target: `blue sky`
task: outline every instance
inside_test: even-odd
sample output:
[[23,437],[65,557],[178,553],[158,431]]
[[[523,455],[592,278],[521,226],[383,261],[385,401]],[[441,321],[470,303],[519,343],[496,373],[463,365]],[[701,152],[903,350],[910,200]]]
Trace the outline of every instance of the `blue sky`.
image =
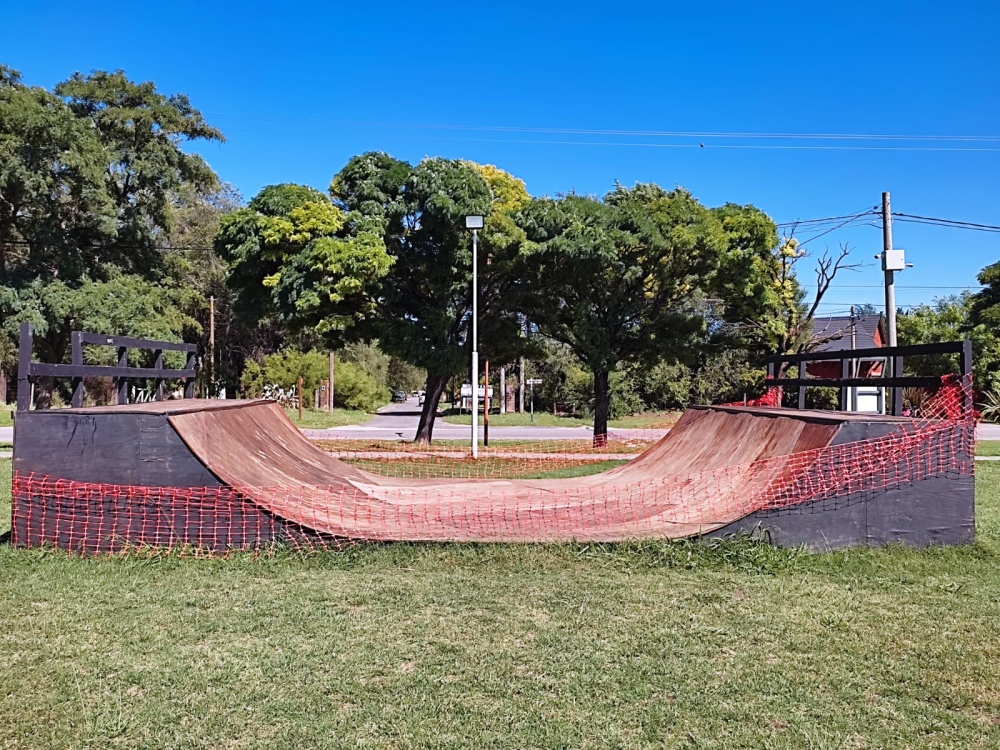
[[[226,144],[197,147],[219,174],[249,198],[266,183],[299,182],[323,189],[351,155],[375,148],[414,162],[429,154],[493,163],[523,179],[534,195],[569,191],[603,194],[617,181],[684,185],[706,204],[753,203],[781,222],[853,214],[878,204],[882,190],[891,190],[894,211],[1000,225],[1000,102],[996,95],[1000,4],[986,2],[830,3],[520,3],[174,2],[170,4],[37,2],[1,1],[6,30],[0,61],[22,71],[28,84],[51,86],[75,71],[122,68],[134,79],[153,80],[164,93],[183,92],[227,137]],[[915,267],[899,275],[897,298],[905,306],[975,285],[977,271],[1000,258],[1000,235],[897,222],[893,237]],[[881,272],[872,256],[882,248],[879,228],[859,223],[808,243],[813,252],[848,242],[872,267],[839,277],[822,310],[833,314],[853,303],[881,303]],[[654,136],[651,132],[976,136],[995,140],[912,140]]]

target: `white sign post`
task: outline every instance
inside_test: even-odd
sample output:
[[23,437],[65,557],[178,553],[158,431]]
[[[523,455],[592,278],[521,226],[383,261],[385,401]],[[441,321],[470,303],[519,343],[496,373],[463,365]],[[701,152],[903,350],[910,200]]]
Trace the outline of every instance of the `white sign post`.
[[533,393],[534,385],[542,383],[542,380],[538,378],[531,378],[526,380],[526,382],[530,388],[530,421],[534,424],[534,398]]

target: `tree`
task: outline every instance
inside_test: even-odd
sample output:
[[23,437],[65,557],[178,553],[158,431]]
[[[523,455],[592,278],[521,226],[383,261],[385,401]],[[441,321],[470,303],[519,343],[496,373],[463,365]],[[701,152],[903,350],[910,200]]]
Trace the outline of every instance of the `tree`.
[[380,235],[363,227],[351,233],[347,225],[347,214],[320,192],[304,186],[286,184],[266,187],[245,208],[232,212],[223,219],[215,243],[216,250],[229,266],[228,283],[237,292],[236,311],[248,320],[259,321],[273,319],[293,329],[307,329],[323,337],[328,345],[338,345],[351,335],[354,326],[375,310],[377,282],[389,272],[392,262]]
[[40,88],[22,85],[18,72],[0,66],[0,284],[14,286],[26,279],[44,275],[59,278],[78,277],[95,264],[91,244],[112,238],[116,232],[114,210],[103,179],[105,153],[97,134],[56,96]]
[[720,319],[727,324],[716,338],[727,345],[748,347],[765,352],[772,352],[785,328],[782,313],[798,303],[801,293],[790,267],[784,260],[786,256],[774,250],[779,247],[777,227],[767,214],[753,206],[728,203],[711,211],[719,219],[726,237],[726,248],[721,257],[718,271],[711,282],[710,295],[722,304]]
[[594,375],[594,434],[597,441],[606,436],[610,405],[610,375],[621,362],[657,358],[663,352],[678,349],[703,329],[704,320],[697,302],[718,264],[727,242],[718,219],[682,188],[667,192],[653,184],[641,184],[629,190],[619,185],[602,200],[572,194],[555,200],[546,198],[533,201],[519,216],[526,234],[530,259],[532,293],[529,314],[542,333],[569,347]]
[[[262,363],[248,362],[241,379],[241,388],[246,395],[253,397],[263,396],[265,387],[275,386],[291,392],[295,391],[298,378],[302,377],[304,398],[313,393],[328,376],[328,354],[316,351],[302,352],[292,349],[285,349],[265,356]],[[389,394],[384,384],[379,382],[370,371],[355,362],[343,361],[338,364],[335,405],[345,408],[367,411],[372,411],[388,402]]]
[[850,248],[842,245],[835,255],[825,250],[815,265],[816,289],[809,301],[797,275],[799,265],[808,254],[793,234],[779,238],[776,226],[768,216],[753,206],[742,206],[730,203],[712,210],[722,223],[729,243],[712,286],[712,295],[722,302],[721,320],[726,324],[720,329],[720,339],[735,347],[746,348],[754,355],[777,353],[800,353],[812,351],[825,342],[842,335],[839,331],[821,335],[813,335],[813,322],[822,301],[839,272],[860,269],[863,264],[850,262]]
[[[796,274],[798,263],[808,255],[794,237],[785,237],[776,251],[778,263],[770,268],[778,270],[770,281],[776,293],[773,299],[776,306],[753,319],[744,320],[743,325],[756,332],[758,340],[768,343],[773,353],[804,353],[814,351],[821,345],[844,335],[845,330],[819,334],[813,333],[813,323],[821,303],[840,271],[860,269],[864,264],[848,262],[851,250],[847,245],[841,245],[835,256],[827,250],[817,259],[815,270],[815,290],[810,301],[806,301],[805,291],[799,283]],[[782,378],[788,365],[777,375]]]
[[155,247],[155,234],[171,229],[171,197],[186,184],[202,189],[217,186],[218,178],[204,160],[196,154],[186,153],[180,146],[194,140],[224,141],[222,133],[206,123],[201,114],[182,93],[169,96],[159,93],[152,82],[135,83],[129,80],[122,70],[113,72],[96,71],[87,76],[77,73],[55,87],[55,93],[64,99],[77,118],[94,128],[105,151],[105,179],[107,191],[114,203],[117,213],[116,243],[122,251],[116,261],[125,271],[145,273],[159,265]]
[[[56,87],[55,94],[22,85],[16,72],[0,70],[0,317],[8,333],[15,319],[36,320],[38,354],[53,361],[65,357],[70,327],[82,325],[72,312],[80,306],[72,300],[86,283],[110,282],[124,275],[150,282],[163,281],[164,268],[155,237],[170,229],[169,196],[188,183],[203,186],[217,182],[214,175],[201,158],[183,152],[182,145],[191,139],[222,139],[183,96],[160,95],[152,83],[134,84],[120,72],[77,75]],[[43,379],[36,389],[36,407],[48,405],[51,384]]]
[[[961,294],[937,298],[930,304],[919,304],[899,313],[897,317],[897,334],[900,345],[932,343],[969,339],[973,346],[973,381],[980,391],[1000,390],[1000,338],[990,324],[977,316],[976,303],[981,297],[965,291]],[[924,355],[905,359],[906,370],[912,374],[935,376],[958,371],[958,355]]]
[[511,241],[518,229],[507,218],[520,199],[523,184],[497,169],[456,160],[428,158],[415,167],[381,153],[368,153],[352,158],[331,183],[331,195],[347,212],[353,232],[381,227],[386,249],[396,260],[381,284],[373,332],[384,351],[426,371],[425,398],[415,440],[428,443],[432,438],[437,408],[448,379],[466,370],[471,356],[471,238],[464,228],[466,215],[485,215],[480,262],[483,306],[480,311],[481,357],[506,361],[523,346],[517,309],[519,289],[512,276],[520,245]]
[[972,340],[974,356],[974,376],[976,387],[982,391],[1000,395],[1000,262],[987,266],[978,274],[977,280],[985,287],[969,298],[968,319],[961,331]]
[[[203,392],[217,395],[222,388],[231,393],[238,390],[240,375],[248,358],[272,351],[278,346],[276,332],[273,328],[237,317],[233,309],[235,294],[226,284],[227,265],[215,251],[213,244],[224,216],[240,208],[243,201],[235,188],[227,184],[217,188],[202,189],[192,185],[185,185],[174,193],[170,202],[171,219],[169,231],[158,234],[158,249],[162,252],[164,281],[186,292],[181,301],[185,312],[198,323],[196,327],[184,331],[185,341],[196,341],[205,357],[214,354],[215,362],[211,369],[202,363],[199,375]],[[210,299],[214,299],[215,349],[210,353]],[[210,372],[214,377],[214,383],[209,383]]]

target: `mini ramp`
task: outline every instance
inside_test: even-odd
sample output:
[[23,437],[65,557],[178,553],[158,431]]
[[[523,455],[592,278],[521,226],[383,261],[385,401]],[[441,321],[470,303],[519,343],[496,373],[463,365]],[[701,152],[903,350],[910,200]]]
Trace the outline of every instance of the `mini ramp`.
[[144,545],[193,547],[220,551],[282,543],[322,545],[338,539],[506,542],[680,538],[743,532],[766,533],[774,542],[826,548],[897,541],[915,544],[964,542],[974,538],[974,498],[971,423],[957,420],[927,420],[747,407],[690,408],[668,435],[636,459],[608,472],[574,479],[520,480],[391,479],[362,471],[317,449],[272,402],[177,401],[149,404],[19,413],[15,428],[12,541],[25,546],[48,544],[85,552],[111,551]]

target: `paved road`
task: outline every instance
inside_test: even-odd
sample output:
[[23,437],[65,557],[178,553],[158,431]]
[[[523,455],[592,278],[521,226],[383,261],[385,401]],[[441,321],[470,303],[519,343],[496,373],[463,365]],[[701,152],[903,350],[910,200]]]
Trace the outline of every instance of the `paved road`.
[[[405,402],[391,404],[381,409],[375,417],[364,424],[323,430],[304,430],[310,438],[389,440],[412,440],[415,436],[421,409],[414,397]],[[584,426],[563,428],[555,427],[490,427],[490,440],[547,440],[588,439],[592,434],[592,429]],[[444,422],[439,411],[434,428],[433,437],[438,440],[470,440],[471,425],[455,425]],[[480,418],[479,434],[482,439],[483,427]]]
[[977,428],[977,439],[982,440],[1000,440],[1000,424],[980,424]]

